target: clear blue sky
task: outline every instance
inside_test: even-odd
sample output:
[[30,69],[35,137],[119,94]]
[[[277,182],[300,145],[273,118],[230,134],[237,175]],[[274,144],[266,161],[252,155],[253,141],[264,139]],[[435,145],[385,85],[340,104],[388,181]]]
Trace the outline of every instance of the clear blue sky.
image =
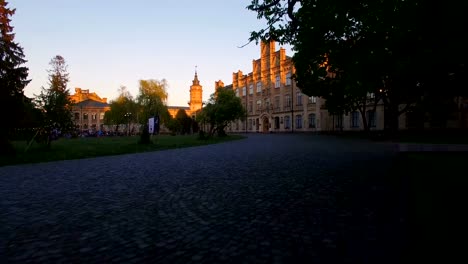
[[[47,87],[47,71],[51,59],[56,55],[63,55],[69,67],[70,78],[69,89],[73,93],[75,87],[87,89],[111,100],[117,96],[117,89],[122,85],[126,86],[134,97],[138,92],[138,79],[166,79],[169,84],[169,105],[187,106],[189,98],[189,89],[194,75],[195,65],[197,65],[199,78],[204,91],[203,96],[204,102],[214,90],[214,82],[220,79],[226,84],[232,83],[232,73],[241,70],[245,73],[252,71],[252,60],[259,58],[260,48],[254,42],[243,48],[237,47],[247,43],[250,31],[263,28],[266,22],[258,20],[255,13],[246,9],[251,0],[180,0],[174,1],[158,0],[9,0],[9,8],[16,8],[16,13],[12,18],[16,40],[24,49],[31,82],[25,89],[25,94],[30,97],[39,93],[41,86]],[[287,55],[292,55],[287,46]]]

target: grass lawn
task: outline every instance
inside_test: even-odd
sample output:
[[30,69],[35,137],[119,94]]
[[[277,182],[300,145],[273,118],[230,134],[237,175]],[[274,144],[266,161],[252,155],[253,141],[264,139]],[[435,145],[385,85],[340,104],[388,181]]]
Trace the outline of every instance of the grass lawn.
[[402,203],[406,210],[408,233],[408,255],[415,264],[423,260],[432,261],[452,259],[461,256],[467,244],[462,232],[467,224],[466,207],[468,184],[468,174],[465,166],[468,161],[468,153],[459,153],[431,152],[427,153],[403,153],[398,157],[392,174],[394,183],[398,180],[403,196]]
[[16,157],[0,157],[0,166],[15,164],[44,162],[51,161],[75,159],[112,155],[153,151],[177,148],[181,148],[211,144],[240,139],[245,137],[238,135],[230,135],[222,138],[216,137],[206,140],[201,140],[197,139],[197,135],[169,136],[171,135],[159,135],[152,138],[153,144],[147,145],[143,145],[137,144],[139,136],[127,137],[110,137],[88,138],[62,139],[52,142],[52,149],[46,150],[40,145],[34,142],[26,153],[27,141],[18,141],[12,142],[17,151]]

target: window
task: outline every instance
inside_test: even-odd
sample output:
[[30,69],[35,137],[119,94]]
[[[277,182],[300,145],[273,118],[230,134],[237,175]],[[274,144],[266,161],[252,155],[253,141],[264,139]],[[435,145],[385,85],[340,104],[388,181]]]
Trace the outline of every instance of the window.
[[102,111],[100,114],[100,120],[103,120],[105,115],[104,111],[103,113]]
[[275,96],[274,108],[276,109],[280,109],[280,96]]
[[92,116],[92,120],[96,120],[97,118],[97,114],[93,113]]
[[301,106],[302,104],[302,93],[298,92],[297,91],[296,98],[296,104],[297,106]]
[[296,127],[297,129],[301,129],[302,127],[302,115],[296,115]]
[[367,93],[367,99],[371,99],[375,98],[375,94],[373,93]]
[[241,121],[242,126],[242,130],[245,130],[246,128],[246,121]]
[[335,128],[342,128],[343,126],[343,119],[342,115],[335,115]]
[[358,128],[359,126],[359,112],[355,111],[351,113],[351,127],[354,128]]
[[289,129],[290,127],[290,118],[289,116],[285,116],[284,119],[284,127],[285,129]]
[[280,76],[278,75],[277,74],[275,84],[275,88],[279,88],[280,86]]
[[310,96],[308,100],[309,100],[309,103],[313,104],[311,103],[316,103],[317,99],[315,96]]
[[316,126],[316,116],[313,112],[312,114],[309,114],[308,119],[308,124],[309,122],[308,127],[311,128],[315,128]]
[[248,121],[248,130],[252,130],[253,126],[253,121],[254,120],[250,119]]
[[265,99],[264,103],[265,109],[269,109],[270,107],[270,99],[268,98],[266,99]]
[[84,129],[88,129],[88,124],[84,124],[83,127]]
[[78,113],[74,113],[74,118],[75,120],[79,120],[80,116],[80,114]]
[[89,114],[85,113],[83,115],[83,120],[88,120],[88,115]]
[[257,109],[255,110],[260,111],[261,111],[262,104],[262,100],[257,100]]
[[291,74],[289,71],[286,75],[286,85],[291,85],[292,81],[291,80]]
[[248,111],[251,112],[253,111],[253,102],[251,101],[249,101],[248,106]]
[[257,82],[257,93],[261,93],[262,91],[262,83],[261,82]]
[[291,105],[291,99],[290,95],[285,95],[285,107],[290,107]]
[[366,118],[369,125],[369,127],[376,127],[376,115],[375,111],[371,110],[368,110],[366,113]]
[[245,96],[246,96],[246,87],[244,87],[246,86],[242,87],[242,95]]
[[275,117],[274,120],[274,127],[275,129],[279,129],[280,123],[280,118],[279,117]]
[[250,84],[249,89],[249,95],[252,95],[254,90],[253,84]]

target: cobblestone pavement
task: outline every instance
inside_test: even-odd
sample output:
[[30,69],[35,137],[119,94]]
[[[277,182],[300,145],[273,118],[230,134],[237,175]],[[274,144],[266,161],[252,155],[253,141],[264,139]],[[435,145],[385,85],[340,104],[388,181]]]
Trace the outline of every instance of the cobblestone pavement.
[[401,251],[402,227],[395,204],[387,196],[391,194],[381,180],[391,163],[395,148],[385,144],[315,135],[254,135],[243,140],[214,145],[147,153],[4,167],[0,167],[0,263],[107,263],[111,262],[132,263],[310,263],[395,263]]

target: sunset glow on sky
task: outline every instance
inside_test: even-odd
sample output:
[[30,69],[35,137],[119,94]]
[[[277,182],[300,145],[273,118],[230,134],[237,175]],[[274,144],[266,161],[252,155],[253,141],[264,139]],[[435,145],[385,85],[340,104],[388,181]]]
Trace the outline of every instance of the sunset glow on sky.
[[[31,82],[24,91],[30,97],[39,93],[41,86],[47,87],[49,61],[56,55],[62,55],[69,65],[70,81],[68,86],[72,94],[75,87],[87,89],[111,100],[116,97],[118,88],[122,85],[126,86],[134,97],[138,94],[138,79],[166,79],[169,84],[169,105],[187,106],[189,98],[189,89],[197,66],[199,79],[204,90],[203,97],[204,102],[214,90],[214,82],[220,79],[226,84],[230,84],[232,80],[232,73],[241,70],[245,73],[252,71],[252,60],[260,57],[260,46],[252,43],[243,48],[238,47],[247,43],[251,31],[264,27],[265,22],[256,19],[256,13],[245,9],[251,0],[235,0],[223,1],[207,0],[195,1],[191,0],[165,1],[135,0],[131,1],[115,0],[9,0],[9,8],[16,8],[16,14],[11,18],[16,40],[24,49]],[[292,55],[289,48],[285,47],[288,55]]]

